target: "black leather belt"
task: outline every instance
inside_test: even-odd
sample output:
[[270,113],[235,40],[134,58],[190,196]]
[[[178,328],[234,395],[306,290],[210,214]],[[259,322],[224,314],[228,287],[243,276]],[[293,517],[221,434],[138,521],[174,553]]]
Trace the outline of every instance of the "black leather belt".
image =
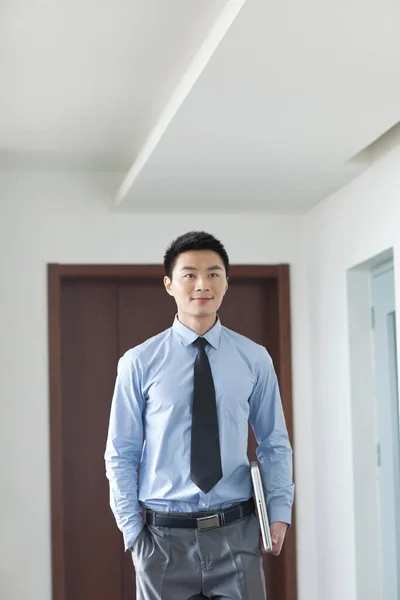
[[210,512],[190,513],[155,512],[149,509],[145,510],[145,521],[147,525],[152,525],[161,527],[178,528],[190,528],[202,530],[214,529],[249,516],[254,512],[255,508],[253,497],[249,500],[223,510]]

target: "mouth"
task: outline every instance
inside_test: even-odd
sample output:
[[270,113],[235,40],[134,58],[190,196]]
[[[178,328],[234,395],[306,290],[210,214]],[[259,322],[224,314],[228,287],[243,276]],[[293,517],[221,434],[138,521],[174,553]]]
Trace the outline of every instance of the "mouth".
[[192,300],[196,301],[194,302],[202,303],[206,303],[212,300],[212,298],[193,298]]

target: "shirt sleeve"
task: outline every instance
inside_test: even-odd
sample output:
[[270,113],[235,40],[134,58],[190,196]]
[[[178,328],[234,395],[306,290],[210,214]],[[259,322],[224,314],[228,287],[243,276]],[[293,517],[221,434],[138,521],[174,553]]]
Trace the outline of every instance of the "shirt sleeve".
[[112,401],[105,455],[106,473],[110,488],[110,505],[116,519],[117,525],[123,534],[125,549],[130,548],[143,527],[142,511],[138,496],[138,475],[137,471],[141,456],[143,443],[143,412],[145,404],[142,392],[142,372],[138,356],[132,349],[126,353],[118,362],[117,376]]
[[294,486],[292,478],[292,450],[288,436],[277,379],[271,357],[263,347],[257,367],[257,379],[250,400],[250,422],[254,432],[258,446],[256,452],[260,465],[264,489],[266,494],[269,518],[270,522],[279,521],[291,524],[291,515],[294,493]]

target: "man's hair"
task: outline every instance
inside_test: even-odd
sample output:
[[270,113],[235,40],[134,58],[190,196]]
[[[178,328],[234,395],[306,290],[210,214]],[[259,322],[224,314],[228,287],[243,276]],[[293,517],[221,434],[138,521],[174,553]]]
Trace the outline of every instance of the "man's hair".
[[166,275],[171,279],[177,257],[184,252],[196,250],[210,250],[216,252],[221,258],[225,267],[226,275],[228,275],[229,265],[229,257],[222,243],[212,235],[203,231],[192,231],[175,238],[167,249],[164,256],[164,266]]

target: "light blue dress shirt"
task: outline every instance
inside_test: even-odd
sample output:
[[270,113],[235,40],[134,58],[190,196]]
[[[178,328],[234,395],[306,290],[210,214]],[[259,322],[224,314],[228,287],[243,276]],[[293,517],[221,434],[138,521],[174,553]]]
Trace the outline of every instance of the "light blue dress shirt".
[[[271,359],[265,348],[245,337],[222,326],[220,320],[204,336],[208,343],[206,348],[213,376],[216,395],[223,477],[209,493],[205,494],[192,482],[190,475],[191,417],[194,365],[197,349],[193,343],[199,335],[183,325],[176,317],[172,327],[130,350],[119,360],[105,455],[107,476],[110,483],[110,504],[118,525],[123,534],[126,549],[132,546],[142,527],[142,506],[158,511],[199,512],[227,507],[234,503],[247,500],[252,494],[250,470],[247,454],[248,436],[248,421],[252,425],[258,444],[257,452],[267,498],[270,521],[281,521],[290,524],[294,489],[292,481],[292,452],[287,433],[276,376]],[[140,463],[139,482],[137,469]]]

